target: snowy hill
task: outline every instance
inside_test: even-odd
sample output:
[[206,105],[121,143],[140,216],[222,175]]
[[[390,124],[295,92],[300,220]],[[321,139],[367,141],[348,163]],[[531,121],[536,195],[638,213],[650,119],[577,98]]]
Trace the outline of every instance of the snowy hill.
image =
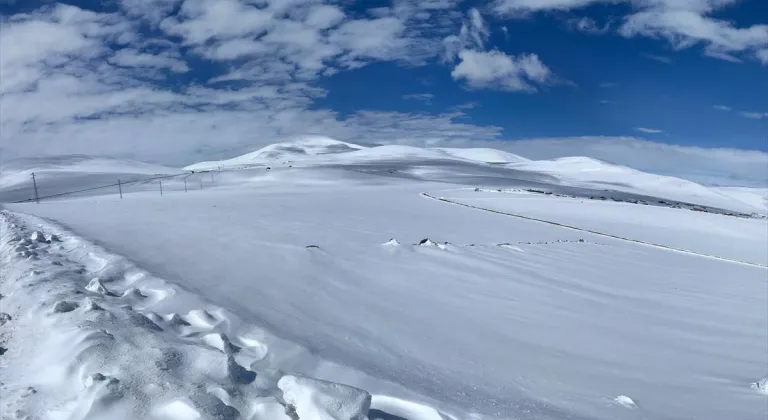
[[270,166],[286,165],[307,167],[316,166],[354,166],[359,170],[361,166],[375,166],[388,173],[428,180],[446,180],[467,185],[491,185],[502,187],[521,182],[529,182],[625,193],[746,213],[767,214],[768,209],[762,200],[753,194],[728,193],[678,178],[647,173],[587,157],[568,157],[551,160],[533,161],[512,153],[490,148],[425,148],[403,145],[386,145],[366,147],[319,136],[302,136],[293,141],[274,144],[244,155],[223,161],[203,162],[187,166],[187,170],[206,170],[222,168],[236,169],[255,165]]
[[32,173],[41,178],[79,174],[152,175],[177,174],[184,172],[177,168],[173,168],[136,161],[101,157],[93,157],[81,155],[68,155],[64,156],[19,159],[2,162],[0,166],[0,188],[7,188],[22,183],[28,183]]
[[308,135],[298,137],[293,141],[272,144],[256,151],[227,160],[202,162],[190,165],[183,169],[190,170],[203,170],[234,167],[248,165],[261,164],[272,161],[289,161],[302,160],[324,155],[351,152],[364,149],[362,146],[344,142],[321,136]]
[[602,190],[621,191],[688,203],[735,210],[748,213],[756,212],[765,214],[766,206],[755,205],[757,200],[738,200],[714,188],[707,187],[694,182],[674,177],[652,174],[586,157],[567,157],[552,160],[530,161],[510,164],[509,167],[518,170],[546,173],[557,177],[562,184]]
[[125,183],[139,180],[168,175],[179,175],[187,173],[180,169],[145,163],[139,161],[77,155],[21,159],[5,161],[0,166],[0,202],[16,201],[33,198],[32,172],[35,174],[39,195],[43,196],[113,184],[120,180]]

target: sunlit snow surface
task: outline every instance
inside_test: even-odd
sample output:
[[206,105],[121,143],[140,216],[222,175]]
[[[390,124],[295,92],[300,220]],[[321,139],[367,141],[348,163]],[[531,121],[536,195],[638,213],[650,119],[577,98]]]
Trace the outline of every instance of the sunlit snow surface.
[[[367,149],[342,152],[331,161],[296,164],[286,163],[216,174],[203,188],[184,192],[181,182],[168,183],[163,196],[153,189],[127,193],[122,200],[115,194],[9,206],[10,210],[53,219],[53,225],[30,216],[3,215],[3,254],[8,262],[0,278],[1,308],[14,318],[2,327],[6,361],[2,366],[4,408],[26,411],[55,406],[77,419],[106,412],[113,418],[136,418],[138,412],[162,418],[227,418],[235,409],[242,418],[284,418],[286,411],[316,418],[352,418],[367,410],[369,418],[420,420],[445,418],[556,419],[748,419],[768,416],[766,396],[758,385],[768,372],[767,222],[666,207],[584,199],[605,190],[564,184],[555,170],[518,172],[503,164],[466,161],[478,151],[455,159],[436,149],[417,151],[389,147],[378,159]],[[622,170],[614,177],[641,192],[619,191],[615,193],[667,197],[669,189]],[[101,343],[100,329],[115,337],[87,352],[82,345],[52,346],[60,341]],[[34,230],[62,237],[62,243],[29,240]],[[742,208],[750,203],[718,195],[718,206]],[[674,199],[704,197],[698,187],[689,194],[682,182]],[[548,187],[557,194],[532,194],[524,189]],[[51,367],[47,377],[30,373],[41,366]],[[344,161],[351,154],[366,152],[365,160]],[[32,331],[41,325],[51,332],[49,339]],[[58,349],[33,358],[41,346]]]

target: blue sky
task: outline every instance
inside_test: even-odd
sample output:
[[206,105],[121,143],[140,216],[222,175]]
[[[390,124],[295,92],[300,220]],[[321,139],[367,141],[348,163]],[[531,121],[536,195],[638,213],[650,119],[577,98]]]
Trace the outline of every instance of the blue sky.
[[[695,148],[687,156],[703,156],[699,148],[709,149],[707,158],[732,166],[765,164],[768,149],[768,2],[761,0],[519,0],[470,1],[452,0],[339,1],[305,0],[127,0],[56,2],[0,0],[3,23],[0,29],[0,158],[69,153],[103,154],[174,163],[233,156],[295,134],[315,133],[360,143],[399,143],[421,145],[490,146],[514,150],[521,144],[543,144],[547,154],[526,146],[528,152],[545,158],[584,151],[603,158],[597,147],[624,148],[627,155],[642,149],[664,152],[666,146]],[[607,154],[619,162],[630,161],[612,152]]]

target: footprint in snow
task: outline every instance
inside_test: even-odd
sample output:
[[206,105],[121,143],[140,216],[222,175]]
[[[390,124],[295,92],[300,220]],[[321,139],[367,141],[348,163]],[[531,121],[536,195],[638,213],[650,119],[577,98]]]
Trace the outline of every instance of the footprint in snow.
[[53,311],[55,313],[65,313],[70,312],[75,310],[78,306],[76,303],[67,301],[59,301],[54,304]]

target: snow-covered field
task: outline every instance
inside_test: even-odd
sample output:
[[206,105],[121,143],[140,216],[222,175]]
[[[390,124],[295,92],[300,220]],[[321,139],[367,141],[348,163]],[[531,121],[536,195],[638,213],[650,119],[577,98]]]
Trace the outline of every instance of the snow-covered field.
[[[737,211],[759,208],[739,190],[736,198],[710,188],[621,169],[610,176],[624,187],[605,192],[590,161],[588,177],[573,169],[573,159],[560,168],[485,149],[366,148],[313,139],[275,146],[235,161],[241,170],[198,175],[207,185],[185,192],[179,179],[168,183],[162,197],[155,189],[76,198],[8,206],[2,217],[0,308],[12,318],[0,327],[2,394],[0,413],[11,418],[137,418],[354,419],[414,420],[463,419],[750,419],[768,416],[766,383],[755,384],[768,373],[768,222],[666,207],[581,199],[592,194],[661,197]],[[474,191],[481,183],[490,189],[540,187],[574,196]],[[421,193],[476,207],[472,208],[430,198]],[[219,168],[221,161],[195,167]]]

